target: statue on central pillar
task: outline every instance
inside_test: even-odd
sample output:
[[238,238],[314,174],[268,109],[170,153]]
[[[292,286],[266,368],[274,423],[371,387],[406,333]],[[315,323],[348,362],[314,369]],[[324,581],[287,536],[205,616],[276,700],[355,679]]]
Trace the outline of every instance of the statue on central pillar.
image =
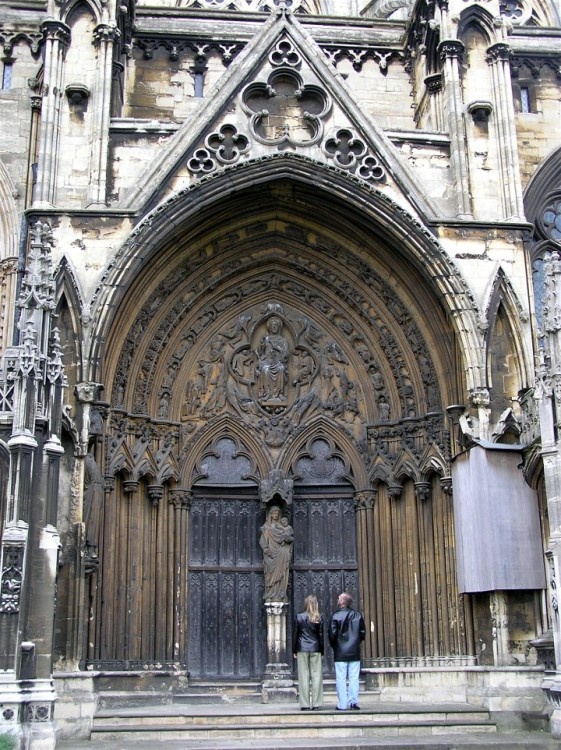
[[293,527],[289,525],[287,518],[282,516],[280,505],[272,505],[268,511],[265,524],[261,528],[260,546],[263,552],[264,560],[264,581],[265,591],[264,598],[266,602],[288,602],[287,592],[294,537]]

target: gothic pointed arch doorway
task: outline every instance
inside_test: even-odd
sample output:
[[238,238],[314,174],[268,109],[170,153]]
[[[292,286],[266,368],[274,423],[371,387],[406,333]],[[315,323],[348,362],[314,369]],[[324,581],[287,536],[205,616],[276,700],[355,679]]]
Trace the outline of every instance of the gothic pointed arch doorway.
[[[313,186],[282,176],[256,188],[249,184],[226,207],[219,222],[211,213],[176,221],[181,230],[162,241],[150,267],[128,277],[128,289],[107,332],[104,377],[108,401],[98,407],[104,435],[101,463],[106,481],[106,500],[100,525],[99,566],[92,581],[88,664],[126,668],[144,662],[190,667],[200,676],[258,675],[264,660],[264,642],[254,638],[241,662],[211,650],[196,663],[210,620],[196,621],[197,613],[228,624],[220,639],[242,641],[261,629],[259,528],[264,522],[262,488],[280,471],[284,481],[293,483],[290,522],[296,526],[290,597],[298,608],[304,588],[321,588],[325,613],[335,605],[334,589],[351,588],[370,623],[365,655],[370,659],[464,655],[468,638],[455,584],[451,510],[444,500],[449,483],[450,423],[444,404],[457,403],[461,381],[452,320],[426,272],[425,261],[435,249],[427,239],[423,262],[414,254],[426,239],[421,231],[397,243],[388,227],[349,209],[329,194],[323,204]],[[251,588],[253,599],[230,610],[218,584],[219,578],[230,592]],[[413,622],[419,594],[435,625],[426,633]],[[318,467],[336,456],[346,470],[324,482]],[[315,534],[334,543],[318,560],[311,540]],[[443,614],[433,607],[444,595],[448,604]],[[349,549],[355,533],[353,559],[343,558]],[[242,470],[235,463],[242,457],[247,463]],[[338,549],[342,559],[329,558]]]

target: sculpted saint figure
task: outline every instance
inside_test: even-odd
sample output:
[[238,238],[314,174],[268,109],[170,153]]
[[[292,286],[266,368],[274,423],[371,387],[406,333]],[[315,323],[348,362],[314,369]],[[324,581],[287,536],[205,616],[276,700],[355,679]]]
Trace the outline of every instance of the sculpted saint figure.
[[87,555],[92,558],[97,558],[97,552],[99,533],[100,521],[104,498],[104,479],[91,448],[85,456],[84,489],[84,501],[83,517],[85,525],[86,535]]
[[287,593],[290,563],[294,536],[293,529],[288,523],[287,519],[282,517],[280,506],[272,505],[268,512],[266,521],[261,530],[260,546],[263,551],[264,561],[265,601],[287,602]]
[[289,350],[289,344],[287,340],[282,334],[282,322],[277,316],[271,316],[267,322],[267,333],[261,340],[257,349],[258,363],[257,368],[258,390],[258,396],[261,401],[286,401],[286,390]]

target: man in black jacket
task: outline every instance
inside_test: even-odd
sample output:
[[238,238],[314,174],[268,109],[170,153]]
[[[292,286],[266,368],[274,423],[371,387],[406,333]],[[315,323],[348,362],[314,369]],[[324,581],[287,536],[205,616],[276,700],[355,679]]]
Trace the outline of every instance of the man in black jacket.
[[359,710],[358,700],[359,688],[360,660],[360,645],[365,637],[365,624],[361,613],[351,608],[353,597],[344,591],[338,598],[338,610],[331,617],[328,628],[328,638],[334,652],[334,656],[338,702],[337,710]]

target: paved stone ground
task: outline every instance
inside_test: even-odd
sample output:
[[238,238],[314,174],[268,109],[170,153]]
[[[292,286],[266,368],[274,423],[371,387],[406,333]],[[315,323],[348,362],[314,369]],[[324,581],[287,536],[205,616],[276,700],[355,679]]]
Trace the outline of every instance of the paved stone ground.
[[375,748],[379,750],[417,750],[421,748],[428,750],[561,750],[561,740],[555,740],[548,734],[537,732],[528,733],[469,735],[460,735],[432,737],[373,738],[336,740],[268,740],[266,744],[261,740],[225,741],[202,742],[198,740],[189,741],[141,742],[137,741],[101,742],[84,741],[80,742],[62,741],[57,745],[57,750],[134,750],[157,750],[162,747],[171,750],[248,750],[302,750],[306,748],[333,750],[363,750],[367,748]]

